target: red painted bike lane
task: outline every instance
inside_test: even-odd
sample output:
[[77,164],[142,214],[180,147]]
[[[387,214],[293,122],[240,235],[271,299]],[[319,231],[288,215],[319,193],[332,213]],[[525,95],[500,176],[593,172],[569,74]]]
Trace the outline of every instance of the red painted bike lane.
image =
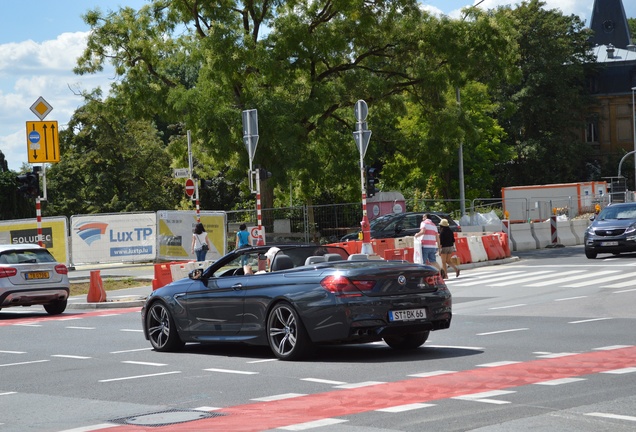
[[440,375],[406,380],[353,389],[339,390],[276,401],[255,403],[224,408],[215,412],[223,416],[158,427],[149,427],[125,425],[114,428],[117,432],[162,431],[178,432],[215,431],[255,432],[335,417],[342,417],[392,407],[416,403],[424,403],[489,391],[507,389],[559,379],[577,377],[636,366],[636,346],[596,351],[550,359],[542,359],[521,363],[456,372]]
[[[51,315],[37,316],[37,315],[26,317],[17,317],[10,315],[0,318],[0,327],[7,326],[16,325],[35,324],[50,321],[64,321],[77,318],[111,315],[117,315],[121,314],[139,312],[141,311],[141,307],[132,307],[130,308],[122,308],[104,309],[88,312],[79,312],[77,313],[67,312],[63,314],[50,316]],[[11,310],[6,310],[7,314],[10,314]]]

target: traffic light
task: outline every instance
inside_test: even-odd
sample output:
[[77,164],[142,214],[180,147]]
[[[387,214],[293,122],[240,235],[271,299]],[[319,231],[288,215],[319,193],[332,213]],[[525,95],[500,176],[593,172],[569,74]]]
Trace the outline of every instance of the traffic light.
[[40,191],[39,178],[37,172],[31,172],[29,173],[21,174],[16,177],[18,184],[18,190],[24,197],[29,198],[35,198],[40,196]]
[[371,166],[365,167],[366,181],[366,193],[367,197],[373,197],[380,190],[375,187],[379,182],[378,176],[379,174],[379,170]]
[[259,175],[260,181],[264,181],[268,179],[272,176],[272,173],[268,171],[264,168],[258,168],[259,170]]

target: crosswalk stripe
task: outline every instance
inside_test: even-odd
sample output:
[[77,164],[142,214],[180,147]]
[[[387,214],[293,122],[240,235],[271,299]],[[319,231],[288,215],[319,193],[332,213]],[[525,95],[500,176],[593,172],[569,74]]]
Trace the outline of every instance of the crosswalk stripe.
[[[556,271],[540,271],[535,273],[534,272],[532,276],[524,277],[520,279],[515,279],[514,282],[516,284],[522,283],[539,280],[555,276]],[[510,283],[496,283],[494,284],[488,284],[491,286],[501,287],[502,286],[506,286]],[[567,273],[579,273],[579,271],[570,271],[572,272],[558,273],[559,277],[560,276]],[[539,277],[535,276],[539,275]]]
[[[569,284],[565,286],[574,288],[587,286],[592,285],[599,285],[600,282],[602,286],[608,282],[623,279],[627,277],[634,277],[628,274],[622,273],[622,274],[611,276],[605,277],[601,281],[591,278],[591,280],[578,283],[574,284]],[[632,283],[634,283],[632,278]]]
[[522,271],[515,271],[511,272],[508,272],[504,274],[497,277],[478,277],[478,280],[474,281],[472,280],[468,282],[460,282],[459,285],[464,286],[468,286],[479,285],[484,284],[484,279],[487,279],[489,283],[496,281],[500,281],[509,279],[513,279],[518,276],[518,273],[525,273]]
[[531,287],[543,287],[552,285],[556,285],[565,284],[569,282],[585,278],[586,279],[590,279],[607,274],[612,274],[618,272],[610,270],[608,271],[604,271],[593,273],[585,272],[585,273],[574,276],[552,280],[525,285]]

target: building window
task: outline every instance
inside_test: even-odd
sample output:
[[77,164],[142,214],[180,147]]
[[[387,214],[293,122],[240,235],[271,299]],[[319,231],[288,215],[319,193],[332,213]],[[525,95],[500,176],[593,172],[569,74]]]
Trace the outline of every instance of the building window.
[[598,116],[592,116],[587,119],[585,135],[585,139],[587,143],[599,143],[598,122]]

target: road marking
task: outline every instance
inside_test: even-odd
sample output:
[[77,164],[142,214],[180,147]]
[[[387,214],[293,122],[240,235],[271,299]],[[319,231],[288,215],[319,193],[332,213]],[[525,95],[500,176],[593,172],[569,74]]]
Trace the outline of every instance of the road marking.
[[489,310],[496,310],[514,308],[519,307],[526,306],[526,304],[517,304],[513,305],[504,306],[489,308]]
[[526,331],[530,329],[526,328],[519,328],[517,329],[513,329],[497,331],[481,333],[475,334],[478,336],[490,335],[506,333],[513,332],[522,331]]
[[575,355],[580,353],[562,352],[560,353],[536,353],[538,358],[557,358]]
[[199,411],[214,411],[222,409],[223,408],[218,407],[202,406],[200,407],[192,408],[192,410]]
[[122,426],[118,424],[108,423],[103,423],[105,424],[100,424],[89,426],[71,429],[65,430],[59,432],[88,432],[95,431],[103,429],[116,427],[120,427]]
[[533,383],[537,385],[542,385],[553,386],[567,384],[580,381],[584,381],[587,379],[581,378],[561,378],[563,379],[558,379]]
[[612,370],[604,371],[600,373],[611,374],[622,374],[636,372],[636,367],[627,367],[629,368],[624,368]]
[[257,401],[268,402],[294,398],[299,397],[306,396],[306,394],[290,393],[285,393],[287,394],[282,394],[269,396],[265,397],[257,398],[250,399],[250,400]]
[[602,287],[605,288],[619,288],[632,287],[633,285],[633,279],[628,281],[620,283],[604,286]]
[[482,351],[486,348],[482,347],[466,346],[457,346],[439,345],[435,345],[427,344],[423,347],[426,348],[432,348],[453,349],[458,349],[469,350]]
[[143,333],[143,329],[120,329],[121,332],[134,332]]
[[279,360],[276,358],[272,358],[274,359],[266,359],[251,361],[245,362],[248,364],[262,363],[269,362],[274,362]]
[[3,392],[5,393],[0,393],[0,396],[15,394],[17,394],[17,392]]
[[408,411],[424,408],[436,406],[435,404],[419,403],[412,403],[414,404],[409,404],[390,407],[375,410],[379,412],[398,413]]
[[259,374],[259,372],[244,371],[236,370],[218,369],[214,368],[210,368],[208,369],[203,369],[206,371],[224,373],[235,374],[239,374],[250,375]]
[[410,377],[415,377],[419,378],[430,377],[448,374],[456,373],[456,371],[439,370],[437,371],[428,372],[412,374],[408,375]]
[[346,420],[336,419],[330,418],[309,422],[277,428],[281,430],[298,431],[311,429],[326,426],[338,424],[343,423],[348,421]]
[[12,366],[25,365],[39,363],[47,362],[51,360],[38,360],[34,361],[23,362],[4,364],[0,364],[0,367]]
[[333,385],[341,385],[346,384],[346,382],[327,380],[323,379],[311,378],[303,378],[302,381],[314,382],[319,383]]
[[498,361],[500,362],[496,362],[481,364],[475,366],[480,367],[490,368],[504,366],[512,365],[520,363],[522,363],[518,361]]
[[9,354],[26,354],[26,352],[16,351],[0,351],[0,353]]
[[519,273],[525,273],[522,271],[513,271],[511,272],[506,272],[505,274],[501,274],[497,277],[491,278],[490,275],[482,276],[477,277],[477,280],[473,281],[456,283],[454,284],[459,286],[466,287],[477,285],[486,285],[491,286],[493,282],[496,282],[513,279],[517,278]]
[[88,330],[95,330],[96,328],[97,327],[92,327],[74,326],[68,326],[65,328],[70,329]]
[[[527,282],[540,280],[553,277],[557,273],[553,271],[541,271],[537,272],[533,272],[531,276],[526,277],[519,279],[514,280],[515,285]],[[499,287],[508,286],[511,284],[508,282],[489,284],[490,286]],[[567,274],[576,274],[580,273],[580,270],[575,270],[573,271],[558,273],[560,277],[561,276]]]
[[568,322],[568,324],[575,324],[592,322],[599,321],[607,320],[611,320],[613,318],[609,317],[605,317],[607,318],[598,318],[583,320]]
[[135,349],[119,351],[110,352],[110,354],[118,354],[125,353],[136,352],[152,350],[152,347],[149,347],[145,348]]
[[580,299],[587,298],[587,296],[575,296],[577,297],[561,298],[553,300],[556,302],[562,301],[566,301]]
[[611,345],[613,346],[608,346],[596,348],[592,349],[595,351],[606,351],[633,347],[633,345]]
[[132,361],[122,361],[122,363],[139,365],[152,366],[167,366],[167,364],[157,363],[148,362]]
[[632,416],[618,415],[606,413],[601,413],[595,412],[593,413],[587,413],[584,415],[599,417],[615,419],[621,420],[634,421],[636,422],[636,417]]
[[602,280],[598,280],[593,278],[587,281],[574,284],[569,284],[564,286],[575,288],[589,286],[594,285],[598,285],[603,288],[608,282],[628,278],[633,279],[632,275],[623,273],[618,275],[610,276],[602,278]]
[[367,382],[353,383],[346,384],[335,386],[335,388],[348,389],[353,389],[372,386],[376,385],[385,384],[387,384],[385,382],[369,381],[365,381]]
[[42,325],[33,323],[34,322],[27,322],[23,323],[20,323],[12,324],[16,326],[35,327],[42,327]]
[[509,404],[509,401],[496,400],[490,398],[505,395],[515,393],[515,391],[501,390],[493,390],[495,391],[490,391],[475,393],[451,398],[453,399],[471,401],[487,403],[496,404]]
[[570,282],[582,279],[593,279],[606,274],[612,274],[618,272],[614,270],[607,270],[593,273],[585,272],[582,274],[574,276],[554,279],[543,282],[530,284],[525,286],[532,287],[543,287],[555,285],[564,285]]
[[51,357],[63,358],[80,359],[91,359],[91,357],[84,356],[68,355],[51,355]]
[[181,371],[170,371],[172,372],[168,372],[153,374],[143,375],[124,377],[110,379],[98,380],[98,382],[103,383],[119,381],[143,378],[161,376],[181,373]]
[[[636,291],[636,288],[633,289],[621,290],[613,292],[613,294],[616,294],[630,292]],[[613,286],[609,288],[620,288],[622,287]],[[632,281],[628,283],[631,285],[634,282]]]

